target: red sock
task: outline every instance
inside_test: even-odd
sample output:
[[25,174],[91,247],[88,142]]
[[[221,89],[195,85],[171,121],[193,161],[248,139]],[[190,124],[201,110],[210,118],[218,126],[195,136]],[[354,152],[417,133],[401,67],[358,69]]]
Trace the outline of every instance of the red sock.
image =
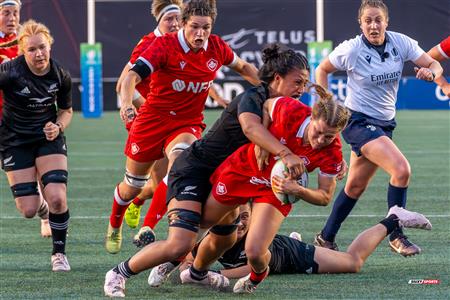
[[250,280],[253,284],[257,285],[258,284],[266,278],[268,274],[268,268],[261,273],[256,273],[252,268],[250,275]]
[[167,185],[162,180],[158,185],[154,193],[151,203],[150,207],[146,215],[142,226],[148,226],[153,229],[156,225],[162,218],[167,211],[166,197],[167,191]]
[[138,197],[137,197],[133,200],[133,204],[135,204],[137,206],[142,206],[145,202],[146,200],[145,199],[141,199]]
[[111,214],[110,217],[110,223],[113,228],[119,228],[122,224],[125,212],[128,207],[130,202],[126,203],[128,202],[120,197],[119,190],[119,185],[117,185],[114,192],[114,196]]

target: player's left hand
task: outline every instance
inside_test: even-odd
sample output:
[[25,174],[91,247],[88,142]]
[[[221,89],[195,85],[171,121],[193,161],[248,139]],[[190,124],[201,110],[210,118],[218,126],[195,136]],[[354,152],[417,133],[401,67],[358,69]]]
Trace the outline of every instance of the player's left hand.
[[[277,192],[281,193],[294,195],[298,193],[299,188],[301,188],[301,187],[297,182],[296,180],[288,178],[289,177],[283,178],[282,178],[278,176],[273,176],[271,182],[272,188],[274,188]],[[285,176],[286,176],[290,175],[286,173]]]
[[269,163],[269,152],[257,145],[256,144],[254,150],[258,168],[261,172]]
[[47,140],[50,141],[52,141],[57,138],[60,133],[60,127],[56,124],[52,122],[47,122],[44,127],[43,130]]
[[416,72],[416,78],[427,81],[432,81],[435,79],[435,75],[430,68],[422,68],[424,67],[418,68],[419,67],[414,67],[414,71]]

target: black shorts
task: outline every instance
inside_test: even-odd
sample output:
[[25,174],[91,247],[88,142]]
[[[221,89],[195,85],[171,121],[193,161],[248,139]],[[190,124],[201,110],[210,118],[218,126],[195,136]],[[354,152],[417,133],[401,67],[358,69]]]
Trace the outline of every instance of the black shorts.
[[360,112],[352,111],[350,119],[345,129],[343,130],[342,135],[345,141],[351,146],[352,150],[357,156],[361,156],[361,147],[367,143],[377,138],[382,136],[386,136],[392,139],[393,131],[396,127],[396,123],[395,119],[385,121],[373,118]]
[[191,152],[191,148],[188,148],[180,154],[173,164],[169,173],[168,182],[168,188],[166,202],[169,203],[171,199],[175,198],[179,201],[193,201],[205,203],[208,197],[212,187],[209,178],[216,169],[209,164],[199,159]]
[[65,138],[63,135],[59,135],[56,139],[52,141],[42,140],[37,141],[30,144],[26,144],[18,146],[10,147],[0,152],[0,157],[2,169],[6,172],[11,171],[19,170],[29,168],[35,166],[35,161],[37,157],[39,157],[54,154],[62,154],[67,156],[67,148]]

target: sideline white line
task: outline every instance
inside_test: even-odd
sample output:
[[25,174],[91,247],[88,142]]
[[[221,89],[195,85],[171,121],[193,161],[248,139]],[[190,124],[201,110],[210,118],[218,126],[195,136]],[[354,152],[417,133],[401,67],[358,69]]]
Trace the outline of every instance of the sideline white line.
[[[101,215],[103,216],[72,216],[69,218],[74,219],[107,219],[111,216]],[[289,215],[288,218],[320,218],[327,217],[330,215]],[[350,218],[374,218],[376,217],[381,218],[386,216],[384,215],[351,215],[347,217]],[[20,216],[16,216],[0,215],[0,220],[22,219],[24,219],[24,218]],[[431,218],[450,218],[450,215],[429,215],[425,214],[426,217]],[[145,219],[141,216],[141,220]]]

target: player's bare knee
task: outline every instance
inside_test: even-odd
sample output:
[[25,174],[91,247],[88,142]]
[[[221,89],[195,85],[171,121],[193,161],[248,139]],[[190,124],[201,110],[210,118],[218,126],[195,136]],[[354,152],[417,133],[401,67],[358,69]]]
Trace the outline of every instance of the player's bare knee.
[[263,249],[260,247],[258,247],[253,245],[247,246],[247,244],[245,250],[248,260],[251,262],[260,261],[262,260],[265,253],[266,253],[267,249]]
[[65,212],[67,209],[66,199],[65,196],[56,194],[52,194],[54,195],[51,195],[46,199],[48,203],[49,207],[49,210],[53,213],[57,213],[57,214]]
[[368,183],[355,181],[351,181],[353,182],[347,182],[346,186],[345,187],[345,193],[350,197],[354,199],[358,199],[363,193],[367,187]]
[[406,162],[398,165],[392,175],[392,179],[391,181],[397,186],[408,186],[411,175],[411,170],[410,165]]
[[27,207],[23,208],[21,208],[19,209],[21,213],[24,218],[32,218],[36,215],[37,211],[37,208]]

